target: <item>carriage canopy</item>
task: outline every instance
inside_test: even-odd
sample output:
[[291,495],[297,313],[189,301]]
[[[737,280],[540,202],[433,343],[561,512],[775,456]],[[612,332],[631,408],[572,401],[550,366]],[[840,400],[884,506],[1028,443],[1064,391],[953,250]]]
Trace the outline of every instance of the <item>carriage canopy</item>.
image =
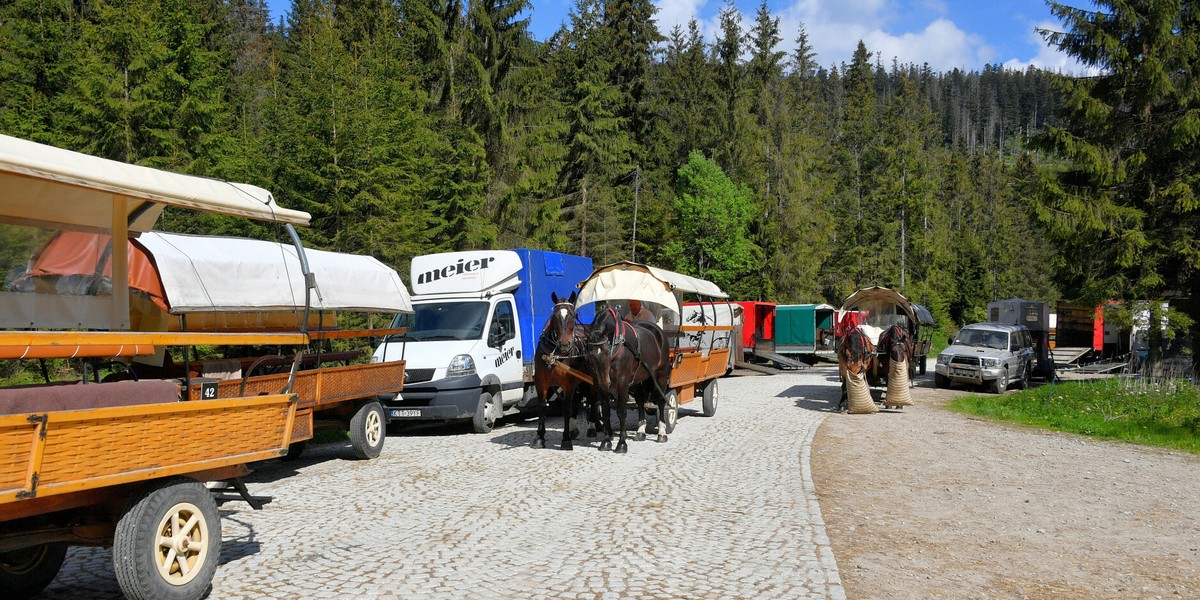
[[179,174],[92,156],[0,134],[0,204],[4,206],[3,217],[23,222],[42,223],[48,222],[82,228],[112,229],[114,197],[129,198],[122,209],[130,231],[150,231],[165,205],[169,205],[297,225],[308,225],[309,213],[279,207],[269,191],[253,185]]
[[861,323],[885,329],[894,324],[902,324],[911,332],[917,331],[922,323],[933,324],[928,310],[913,304],[896,290],[879,286],[874,286],[857,290],[845,300],[841,308],[842,311],[859,311],[865,313]]
[[680,294],[689,293],[713,299],[727,299],[728,295],[712,282],[667,270],[628,261],[616,263],[596,268],[588,279],[580,284],[581,290],[576,302],[577,306],[603,301],[635,299],[660,305],[680,315],[681,305]]

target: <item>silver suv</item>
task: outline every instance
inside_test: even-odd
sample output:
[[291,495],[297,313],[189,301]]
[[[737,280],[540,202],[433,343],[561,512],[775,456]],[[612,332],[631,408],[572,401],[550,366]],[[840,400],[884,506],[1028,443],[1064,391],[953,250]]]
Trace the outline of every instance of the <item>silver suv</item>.
[[1034,354],[1031,334],[1025,326],[995,323],[979,323],[964,326],[951,341],[951,345],[938,355],[935,368],[935,387],[947,387],[953,382],[988,385],[993,393],[1003,393],[1011,382],[1019,382],[1023,388],[1027,387],[1034,363]]

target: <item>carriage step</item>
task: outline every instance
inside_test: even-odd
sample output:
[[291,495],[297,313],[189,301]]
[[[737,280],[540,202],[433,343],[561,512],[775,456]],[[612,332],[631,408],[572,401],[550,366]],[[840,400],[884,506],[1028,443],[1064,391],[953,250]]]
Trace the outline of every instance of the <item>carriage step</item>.
[[243,482],[238,478],[216,482],[210,486],[209,490],[218,506],[230,501],[245,501],[255,510],[261,510],[263,506],[274,499],[270,496],[257,496],[251,495]]

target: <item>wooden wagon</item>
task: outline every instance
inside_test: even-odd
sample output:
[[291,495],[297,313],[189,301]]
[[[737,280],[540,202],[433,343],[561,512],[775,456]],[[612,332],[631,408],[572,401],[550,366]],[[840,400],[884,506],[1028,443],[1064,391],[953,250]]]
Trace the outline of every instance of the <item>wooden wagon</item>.
[[[734,329],[734,312],[725,293],[716,285],[708,281],[647,265],[624,261],[598,268],[581,284],[576,306],[602,302],[610,306],[621,306],[622,315],[628,300],[639,300],[656,315],[669,340],[671,364],[670,389],[666,390],[667,398],[666,415],[658,416],[669,434],[677,423],[679,406],[700,397],[702,415],[715,416],[718,404],[718,378],[732,369],[731,340]],[[695,300],[685,307],[684,299]]]
[[[31,271],[38,251],[59,232],[93,232],[123,241],[149,230],[167,205],[283,223],[297,240],[291,224],[307,224],[309,215],[277,206],[268,191],[248,185],[174,174],[85,155],[0,135],[0,266],[7,275],[0,297],[0,359],[7,379],[21,384],[0,388],[0,582],[7,598],[36,595],[55,578],[69,545],[112,546],[114,570],[125,595],[142,598],[199,598],[207,591],[219,560],[221,528],[213,492],[202,482],[231,481],[248,472],[246,463],[284,455],[293,434],[297,402],[290,383],[266,394],[197,402],[180,401],[189,382],[166,379],[102,381],[96,366],[114,358],[151,357],[167,346],[189,348],[202,345],[303,346],[309,338],[302,330],[219,333],[162,330],[134,320],[136,296],[129,291],[129,244],[108,242],[98,250],[107,256],[109,270],[72,277],[39,276]],[[41,384],[16,379],[38,363],[41,367]],[[89,366],[80,375],[62,359]],[[270,281],[240,281],[241,286],[270,285]]]
[[[934,321],[930,312],[923,306],[912,302],[895,290],[878,285],[858,290],[845,299],[839,313],[856,313],[856,325],[865,326],[864,330],[873,333],[871,342],[878,345],[878,334],[894,324],[899,324],[907,330],[913,341],[914,348],[910,365],[910,377],[917,373],[924,375],[926,371],[925,363],[931,346],[934,327]],[[874,381],[878,381],[882,375],[873,372],[870,377]],[[877,349],[877,353],[883,352]]]

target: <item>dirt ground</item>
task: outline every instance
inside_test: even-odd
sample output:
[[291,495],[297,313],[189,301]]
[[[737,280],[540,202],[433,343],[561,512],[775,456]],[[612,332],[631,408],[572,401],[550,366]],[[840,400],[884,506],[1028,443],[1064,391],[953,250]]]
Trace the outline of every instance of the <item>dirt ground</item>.
[[914,406],[867,415],[831,414],[818,429],[811,453],[815,486],[848,599],[927,598],[1060,598],[1083,599],[1200,598],[1200,456],[1000,424],[948,411],[943,404],[965,390],[935,390],[927,379],[913,389]]

